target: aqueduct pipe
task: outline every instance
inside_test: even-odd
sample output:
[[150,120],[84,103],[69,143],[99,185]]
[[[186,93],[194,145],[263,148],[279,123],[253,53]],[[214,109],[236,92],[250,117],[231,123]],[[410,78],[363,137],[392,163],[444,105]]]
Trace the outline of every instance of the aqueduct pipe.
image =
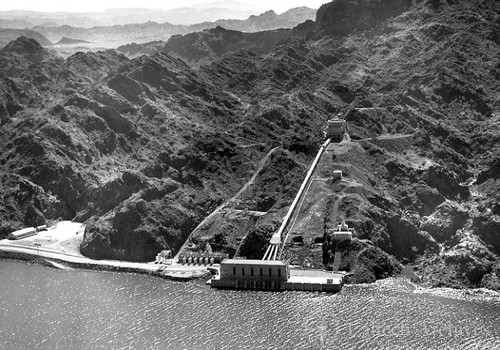
[[[320,148],[313,162],[310,167],[308,172],[302,184],[287,213],[283,219],[283,221],[280,227],[276,233],[272,236],[270,242],[270,246],[264,255],[263,260],[275,260],[277,255],[278,250],[279,250],[279,245],[286,242],[282,242],[282,234],[288,223],[294,211],[296,206],[304,191],[314,171],[321,156],[331,140],[328,138]],[[272,253],[273,248],[269,249],[272,245],[276,245],[278,248],[277,250],[276,248],[273,256]]]

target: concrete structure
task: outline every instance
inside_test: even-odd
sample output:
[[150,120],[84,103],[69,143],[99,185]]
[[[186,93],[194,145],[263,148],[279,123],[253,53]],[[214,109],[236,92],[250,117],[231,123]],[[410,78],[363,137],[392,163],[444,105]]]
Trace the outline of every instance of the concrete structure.
[[276,260],[256,260],[234,259],[226,259],[220,265],[220,273],[211,280],[211,287],[218,288],[252,290],[273,290],[278,291],[289,290],[339,292],[342,287],[344,282],[343,274],[334,274],[330,272],[320,271],[297,270],[297,274],[292,274],[288,262]]
[[284,218],[280,227],[276,233],[275,232],[271,238],[270,243],[264,255],[263,260],[280,260],[282,255],[283,247],[287,240],[287,236],[283,237],[284,233],[289,233],[285,229],[288,224],[297,205],[305,190],[318,163],[321,156],[326,148],[330,142],[328,138],[320,148],[308,171],[304,180],[287,213]]
[[352,239],[352,234],[353,228],[348,227],[348,225],[344,222],[346,221],[342,221],[341,224],[337,225],[336,229],[335,229],[331,231],[333,240],[342,241],[346,240],[351,241]]
[[229,256],[225,253],[210,253],[204,252],[206,253],[191,252],[193,253],[187,253],[190,255],[180,254],[177,258],[177,263],[182,264],[187,264],[212,265],[215,263],[219,263],[224,260]]
[[220,263],[220,274],[215,277],[212,281],[212,287],[236,289],[280,290],[284,290],[284,283],[289,279],[289,268],[288,263],[280,261],[246,260],[247,259],[227,259]]
[[344,274],[336,274],[330,272],[328,277],[302,276],[291,276],[289,280],[285,284],[285,290],[306,291],[333,292],[339,292],[344,284]]
[[162,250],[161,252],[157,254],[155,262],[157,263],[164,264],[170,263],[172,258],[172,254],[171,250]]
[[334,170],[333,173],[333,180],[338,180],[336,179],[340,180],[342,177],[342,171],[340,170]]
[[347,124],[345,120],[337,117],[327,121],[328,124],[326,132],[326,137],[331,140],[332,143],[338,143],[342,141],[345,133],[346,133],[347,129]]
[[34,227],[30,227],[12,232],[9,234],[8,238],[12,240],[17,240],[36,235],[37,233],[37,229]]

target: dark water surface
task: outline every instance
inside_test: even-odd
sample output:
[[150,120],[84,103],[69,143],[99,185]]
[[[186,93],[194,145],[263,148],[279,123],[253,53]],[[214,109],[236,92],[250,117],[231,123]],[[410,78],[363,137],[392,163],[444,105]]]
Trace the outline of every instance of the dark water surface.
[[17,261],[0,260],[0,349],[262,349],[500,349],[500,294],[486,291],[472,292],[445,290],[427,291],[416,288],[406,280],[390,279],[371,285],[347,286],[338,294],[294,292],[252,292],[212,290],[202,282],[192,283],[174,282],[142,275],[77,270],[63,271]]

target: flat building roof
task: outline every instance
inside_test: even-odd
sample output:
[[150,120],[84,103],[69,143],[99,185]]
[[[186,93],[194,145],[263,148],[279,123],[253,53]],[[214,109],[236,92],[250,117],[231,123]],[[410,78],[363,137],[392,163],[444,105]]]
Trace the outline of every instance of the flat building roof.
[[224,265],[250,265],[271,266],[283,266],[287,265],[287,263],[279,260],[270,260],[250,259],[226,259],[219,264]]

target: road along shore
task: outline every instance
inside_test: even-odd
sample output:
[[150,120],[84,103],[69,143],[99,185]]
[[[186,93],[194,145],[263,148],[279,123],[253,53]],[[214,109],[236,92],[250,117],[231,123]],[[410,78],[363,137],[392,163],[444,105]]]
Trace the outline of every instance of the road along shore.
[[143,263],[112,260],[96,260],[85,257],[79,251],[80,244],[83,239],[84,224],[63,221],[45,231],[41,231],[37,235],[19,240],[0,240],[0,258],[18,259],[37,262],[60,269],[71,268],[114,271],[145,274],[176,280],[189,280],[209,277],[210,273],[206,266],[177,264],[173,260],[170,265],[151,262]]

